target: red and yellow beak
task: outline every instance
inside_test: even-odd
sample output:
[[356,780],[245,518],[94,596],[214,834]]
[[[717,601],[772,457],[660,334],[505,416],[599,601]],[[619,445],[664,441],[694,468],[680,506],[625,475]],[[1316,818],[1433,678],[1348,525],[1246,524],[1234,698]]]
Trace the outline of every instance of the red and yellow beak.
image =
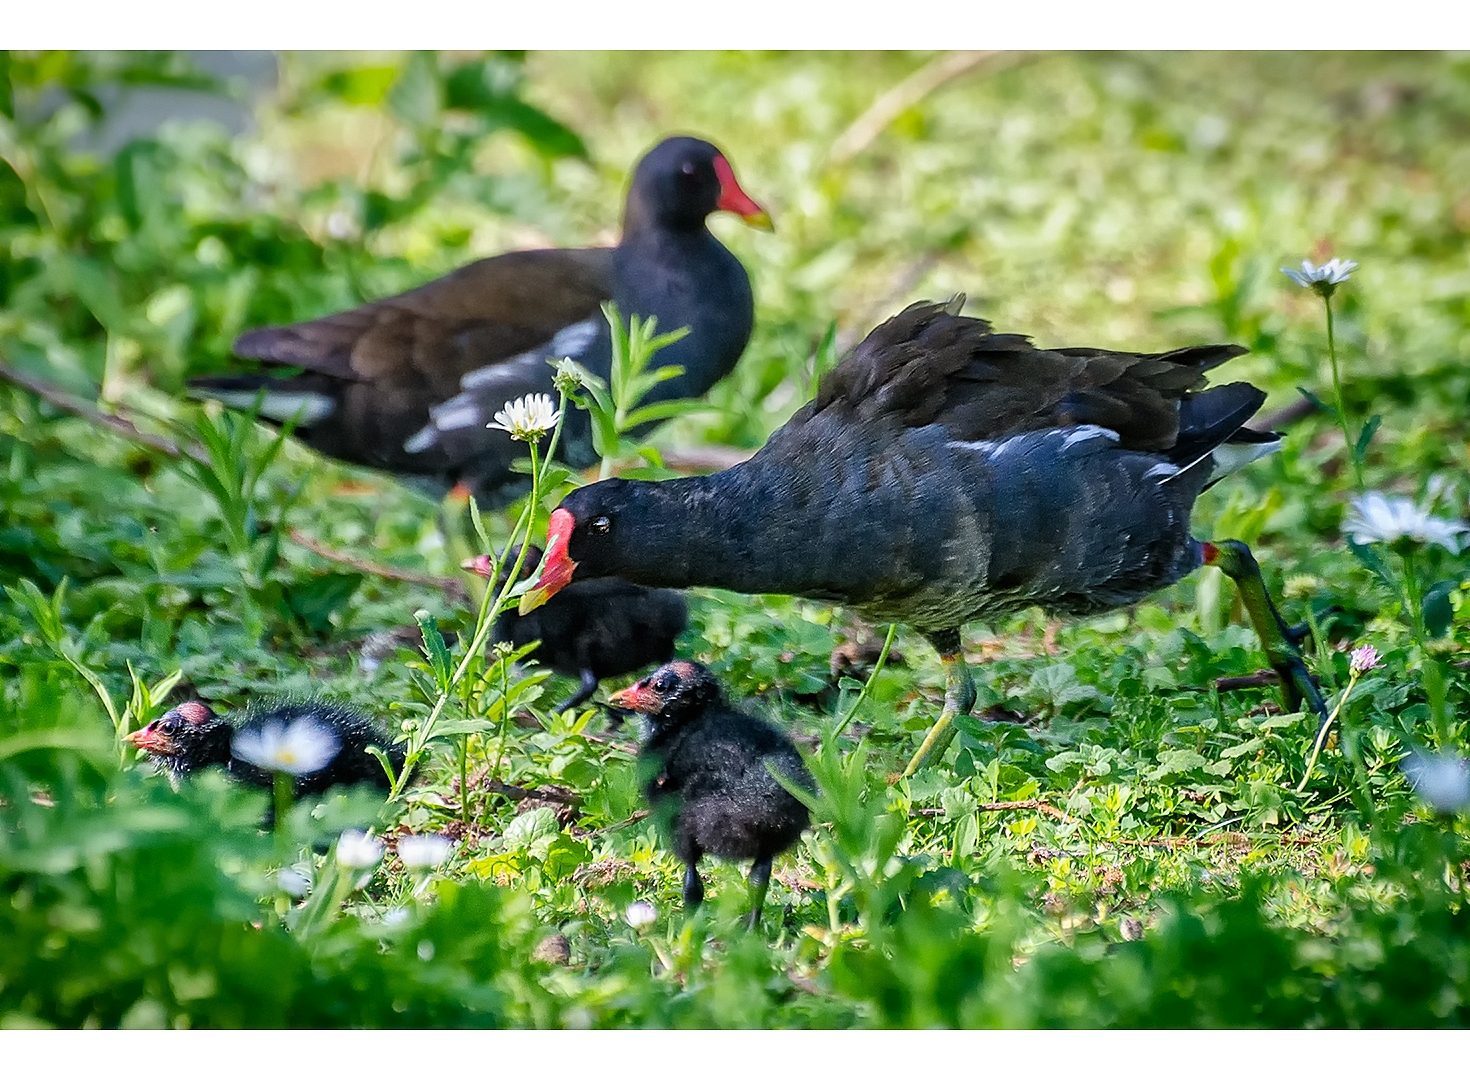
[[577,563],[568,556],[568,546],[575,524],[572,514],[564,509],[558,509],[552,513],[549,524],[547,553],[544,571],[531,589],[522,594],[518,608],[519,614],[524,615],[546,603],[550,598],[571,582]]
[[661,698],[651,688],[646,679],[609,695],[608,703],[619,708],[629,709],[641,713],[657,713],[663,703]]
[[137,749],[163,756],[173,756],[177,751],[177,747],[173,740],[158,730],[156,724],[150,724],[123,737]]
[[736,180],[733,170],[728,161],[721,153],[714,157],[714,168],[721,187],[717,208],[737,214],[750,226],[765,231],[775,231],[770,215],[743,191]]

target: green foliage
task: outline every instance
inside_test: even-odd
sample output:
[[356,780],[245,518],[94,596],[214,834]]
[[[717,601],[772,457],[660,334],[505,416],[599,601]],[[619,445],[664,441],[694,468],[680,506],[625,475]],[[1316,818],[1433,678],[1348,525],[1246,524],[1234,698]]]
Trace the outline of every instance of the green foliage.
[[[1466,63],[1438,57],[1055,54],[953,80],[910,108],[853,157],[828,154],[850,122],[929,58],[904,55],[285,55],[242,134],[199,121],[109,136],[130,90],[234,94],[177,55],[34,53],[0,57],[0,359],[188,449],[176,458],[6,389],[0,423],[0,885],[0,1024],[79,1026],[1452,1026],[1468,1021],[1465,817],[1437,817],[1410,792],[1399,766],[1408,749],[1465,747],[1470,610],[1467,555],[1440,547],[1348,544],[1341,529],[1354,475],[1454,520],[1466,510],[1464,214]],[[433,506],[387,480],[315,457],[284,433],[179,400],[185,376],[222,367],[241,329],[319,315],[411,287],[472,258],[512,247],[609,241],[630,162],[664,131],[702,130],[726,150],[749,191],[778,208],[775,236],[710,222],[751,271],[759,306],[753,344],[704,410],[658,399],[660,327],[615,316],[613,378],[584,388],[605,468],[659,475],[693,444],[757,447],[871,324],[912,300],[964,291],[985,318],[1046,343],[1145,349],[1229,339],[1254,350],[1221,372],[1268,388],[1271,410],[1310,394],[1350,417],[1350,450],[1331,408],[1288,425],[1285,448],[1202,497],[1195,532],[1250,541],[1287,618],[1312,625],[1309,660],[1338,719],[1319,750],[1312,718],[1278,710],[1273,687],[1220,685],[1266,663],[1232,588],[1205,572],[1129,611],[1060,624],[1031,612],[966,634],[981,696],[943,767],[893,778],[941,707],[944,677],[926,641],[899,627],[883,670],[831,658],[837,646],[875,633],[838,609],[788,598],[699,593],[680,653],[709,662],[733,696],[797,734],[820,786],[811,833],[777,864],[761,931],[743,933],[744,867],[705,863],[710,902],[693,916],[679,911],[680,868],[643,817],[632,740],[589,707],[553,715],[553,679],[515,652],[485,650],[491,624],[525,589],[517,574],[463,606],[435,585],[466,556],[537,536],[573,474],[526,448],[537,490],[502,516]],[[175,790],[118,740],[188,694],[231,708],[263,693],[342,698],[388,719],[410,755],[388,801],[362,790],[295,805],[275,837],[259,829],[269,798],[208,774]],[[1331,252],[1363,264],[1333,298],[1336,396],[1321,304],[1276,269]],[[334,846],[344,828],[373,828],[391,852],[370,874],[338,866]],[[391,851],[405,834],[455,837],[444,866],[409,869]],[[1383,655],[1380,668],[1350,675],[1347,649],[1366,641]],[[407,627],[422,645],[382,651],[380,631]],[[624,918],[634,900],[656,907],[651,926]],[[536,946],[564,934],[570,962]]]

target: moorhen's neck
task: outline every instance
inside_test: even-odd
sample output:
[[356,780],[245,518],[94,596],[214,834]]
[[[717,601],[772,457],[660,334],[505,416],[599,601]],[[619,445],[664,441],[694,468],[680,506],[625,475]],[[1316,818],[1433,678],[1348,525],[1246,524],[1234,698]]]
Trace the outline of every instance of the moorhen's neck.
[[784,593],[817,597],[831,595],[834,578],[847,579],[840,566],[844,560],[824,532],[823,516],[808,510],[820,496],[820,481],[809,470],[767,462],[757,469],[746,468],[749,462],[713,475],[656,482],[628,480],[617,519],[617,542],[604,559],[594,559],[588,569],[599,575],[617,576],[641,585],[677,588],[700,586],[750,593]]
[[652,236],[691,238],[710,235],[706,226],[707,213],[683,213],[656,205],[652,200],[635,191],[631,191],[625,204],[623,220],[623,230],[620,246],[626,247]]

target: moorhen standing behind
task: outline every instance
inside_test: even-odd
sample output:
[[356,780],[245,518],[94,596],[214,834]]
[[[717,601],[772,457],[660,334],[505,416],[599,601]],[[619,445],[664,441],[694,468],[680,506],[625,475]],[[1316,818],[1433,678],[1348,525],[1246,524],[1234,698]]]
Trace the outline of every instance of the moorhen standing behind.
[[[500,506],[529,488],[528,479],[509,470],[520,454],[507,433],[485,427],[504,403],[534,392],[553,393],[551,360],[568,355],[602,378],[609,377],[612,339],[599,305],[613,299],[623,316],[656,316],[661,330],[690,327],[688,335],[659,352],[658,364],[682,366],[683,374],[655,386],[645,401],[699,397],[734,367],[751,333],[754,306],[748,276],[738,260],[706,229],[705,218],[717,210],[732,211],[757,228],[770,228],[770,217],[739,187],[728,161],[715,146],[692,137],[667,138],[643,156],[633,172],[618,247],[520,251],[480,260],[413,290],[324,318],[246,332],[234,343],[236,354],[272,365],[305,368],[295,376],[232,375],[195,378],[188,384],[196,394],[248,409],[264,389],[260,415],[277,423],[297,419],[296,436],[325,455],[409,477],[424,478],[444,490],[462,479],[485,506]],[[559,455],[574,468],[594,463],[589,415],[574,409],[566,421]]]
[[[570,585],[535,611],[523,616],[513,609],[500,614],[493,629],[494,641],[508,641],[518,648],[540,640],[530,658],[564,676],[580,680],[577,692],[554,708],[559,713],[576,707],[591,698],[600,680],[623,675],[673,658],[675,641],[688,625],[688,609],[683,595],[673,590],[643,588],[612,577]],[[493,564],[489,556],[482,555],[467,561],[463,567],[489,578]],[[522,569],[523,578],[533,573],[543,557],[540,548],[529,545]],[[506,553],[496,590],[501,589],[520,552],[515,546]]]
[[1225,459],[1235,465],[1272,448],[1275,436],[1243,428],[1266,394],[1245,382],[1202,389],[1205,371],[1246,351],[1238,346],[1201,345],[1150,356],[1085,348],[1038,350],[1024,336],[994,333],[985,321],[958,315],[958,298],[949,305],[914,304],[880,326],[824,378],[818,393],[752,459],[717,474],[658,482],[609,479],[571,492],[551,516],[546,569],[520,604],[524,612],[572,581],[612,575],[653,587],[709,586],[749,593],[783,593],[848,604],[869,620],[905,622],[924,633],[940,654],[948,677],[944,710],[904,772],[936,762],[953,737],[952,720],[972,707],[976,692],[961,651],[961,626],[1036,606],[1057,614],[1088,615],[1138,601],[1207,562],[1237,579],[1259,636],[1291,699],[1303,694],[1325,719],[1325,709],[1244,545],[1200,543],[1189,535],[1191,506]]
[[235,751],[235,742],[243,735],[278,739],[298,724],[314,726],[329,734],[337,747],[323,766],[294,775],[293,792],[295,797],[322,793],[334,785],[366,783],[386,792],[390,785],[381,763],[366,750],[370,744],[384,750],[396,772],[404,768],[405,745],[392,740],[379,723],[346,705],[319,701],[309,701],[252,705],[241,717],[223,718],[201,701],[183,703],[126,738],[132,745],[147,752],[176,782],[206,767],[221,766],[237,781],[270,790],[274,774],[245,760]]
[[614,705],[634,709],[647,719],[650,731],[640,747],[639,760],[645,771],[645,795],[686,868],[682,894],[687,908],[701,904],[705,892],[696,866],[705,852],[722,858],[754,860],[748,877],[752,902],[747,924],[752,930],[758,924],[775,856],[792,846],[811,821],[806,807],[773,777],[772,770],[800,788],[815,792],[815,783],[791,740],[771,724],[730,708],[715,677],[699,663],[677,660],[609,698]]

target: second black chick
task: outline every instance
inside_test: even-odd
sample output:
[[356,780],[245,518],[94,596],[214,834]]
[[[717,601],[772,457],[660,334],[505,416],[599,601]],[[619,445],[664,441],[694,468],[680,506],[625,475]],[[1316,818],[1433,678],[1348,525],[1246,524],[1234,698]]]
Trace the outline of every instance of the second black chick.
[[700,664],[679,659],[609,698],[614,705],[633,709],[644,716],[651,727],[638,756],[648,778],[644,791],[686,867],[682,894],[687,908],[701,904],[705,892],[696,866],[705,853],[731,859],[753,859],[749,877],[751,904],[748,927],[756,927],[768,886],[774,856],[792,847],[811,820],[806,806],[776,780],[772,770],[800,788],[815,792],[815,783],[791,740],[770,723],[730,708],[714,676]]
[[373,718],[341,704],[310,700],[253,706],[237,717],[221,717],[203,702],[189,701],[126,737],[132,745],[147,752],[175,782],[206,767],[220,766],[237,781],[269,790],[273,785],[273,771],[260,763],[277,762],[279,770],[294,774],[293,796],[319,794],[336,785],[368,783],[386,793],[390,785],[380,762],[366,750],[370,744],[383,750],[397,772],[404,767],[405,745],[395,742]]
[[[675,641],[688,624],[688,609],[683,595],[677,591],[639,586],[612,577],[569,585],[536,611],[520,616],[513,608],[499,616],[493,629],[494,641],[507,641],[519,648],[539,639],[540,643],[529,657],[558,674],[579,680],[578,691],[555,707],[558,713],[578,706],[590,698],[602,679],[627,674],[653,664],[665,663],[673,657]],[[465,562],[462,567],[489,578],[493,565],[489,556],[482,555]],[[528,545],[521,577],[530,576],[542,559],[541,549]],[[502,588],[519,553],[516,547],[508,550],[495,589]]]

